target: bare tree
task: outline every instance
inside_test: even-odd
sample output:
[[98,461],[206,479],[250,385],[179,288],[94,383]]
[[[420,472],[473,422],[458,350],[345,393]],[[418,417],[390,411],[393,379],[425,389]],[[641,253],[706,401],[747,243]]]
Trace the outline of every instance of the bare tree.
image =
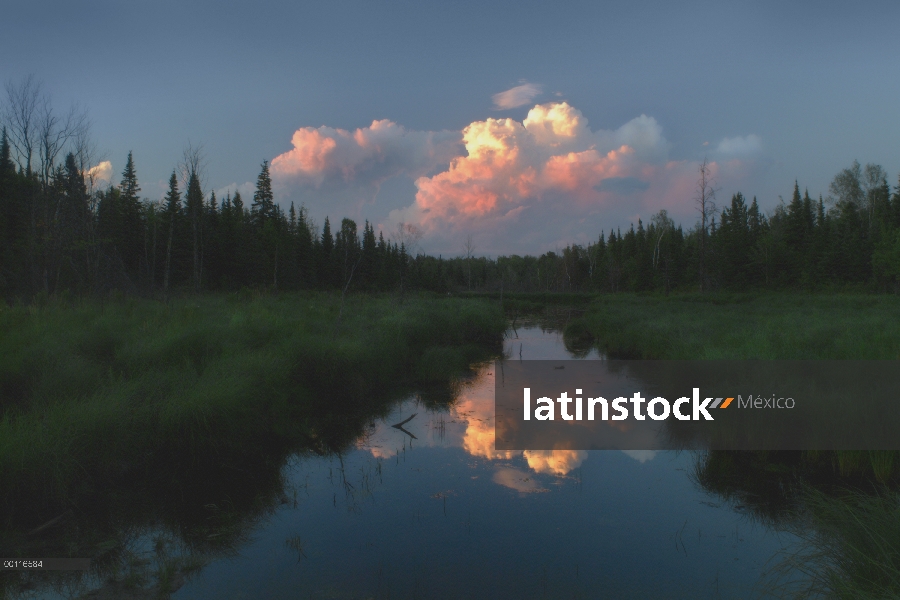
[[399,222],[396,235],[396,241],[405,247],[408,254],[415,255],[419,252],[419,242],[423,236],[422,230],[418,227],[410,223]]
[[202,276],[203,214],[203,204],[204,200],[202,186],[205,159],[202,145],[194,146],[189,141],[183,152],[182,160],[179,166],[185,191],[185,206],[191,223],[193,238],[193,279],[195,290],[199,292]]
[[71,140],[75,139],[81,130],[86,129],[89,125],[86,111],[73,104],[67,112],[61,116],[54,112],[50,96],[44,93],[40,98],[37,124],[38,128],[38,151],[41,170],[40,175],[41,181],[44,186],[48,186],[55,167],[57,157]]
[[468,288],[471,292],[472,284],[471,261],[476,247],[473,242],[471,234],[468,234],[464,248],[465,253],[467,262],[468,278]]
[[715,214],[715,196],[716,192],[715,183],[708,161],[704,158],[699,170],[696,193],[694,198],[696,206],[701,218],[700,229],[699,268],[700,288],[701,294],[706,288],[706,241],[708,229],[708,223],[711,216]]
[[875,227],[875,214],[882,210],[884,206],[889,200],[889,188],[887,182],[887,174],[881,165],[870,163],[865,166],[864,173],[865,199],[865,207],[870,231]]
[[97,188],[99,183],[97,167],[101,165],[106,156],[101,156],[96,144],[91,136],[91,122],[86,116],[81,126],[75,131],[71,140],[72,151],[76,161],[77,168],[83,176],[87,195],[87,209],[83,226],[85,247],[83,255],[89,286],[94,287],[98,279],[101,253],[96,237],[95,218],[98,206],[99,196]]
[[[668,215],[666,209],[662,209],[656,215],[651,216],[651,224],[655,226],[657,232],[657,236],[653,256],[653,264],[654,268],[658,268],[661,261],[661,243],[666,233],[674,230],[674,222]],[[664,261],[665,265],[664,278],[665,286],[665,292],[668,296],[670,286],[669,267],[669,257],[668,253]]]
[[[406,254],[414,256],[418,253],[419,247],[419,242],[423,235],[422,229],[410,223],[400,222],[398,225],[396,235],[396,242],[400,244],[401,248]],[[400,285],[401,291],[401,299],[403,298],[404,290],[404,275],[406,265],[401,265],[400,273],[401,277]]]
[[85,182],[89,194],[93,195],[98,182],[96,167],[106,159],[106,155],[101,155],[96,143],[91,136],[92,123],[86,115],[79,128],[73,132],[71,140],[71,147],[79,169],[85,178]]
[[7,101],[2,117],[7,127],[9,141],[14,151],[16,161],[29,175],[32,171],[32,159],[35,148],[38,144],[38,126],[39,104],[42,84],[29,74],[16,84],[11,81],[7,82],[5,86]]
[[205,154],[202,144],[193,145],[189,140],[182,153],[182,159],[178,166],[180,176],[184,188],[187,189],[191,175],[196,174],[202,186],[205,175]]
[[651,217],[651,224],[654,225],[657,232],[657,237],[654,248],[653,261],[654,268],[658,268],[660,259],[660,250],[661,242],[665,234],[674,228],[674,221],[668,215],[666,209],[661,209],[659,212]]

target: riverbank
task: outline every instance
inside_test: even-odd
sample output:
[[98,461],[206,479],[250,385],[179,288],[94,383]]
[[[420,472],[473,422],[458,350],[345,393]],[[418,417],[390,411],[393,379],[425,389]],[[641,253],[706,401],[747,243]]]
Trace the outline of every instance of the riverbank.
[[84,509],[94,499],[104,502],[130,483],[165,485],[167,473],[214,463],[244,464],[283,454],[292,446],[321,447],[323,452],[353,436],[343,430],[363,428],[365,418],[405,391],[444,382],[498,351],[506,322],[498,304],[480,300],[424,297],[354,296],[342,303],[338,294],[313,293],[284,295],[204,295],[163,303],[132,299],[103,303],[81,302],[33,307],[6,307],[0,310],[0,491],[0,528],[27,532],[63,511]]
[[566,333],[570,339],[594,343],[610,357],[644,359],[900,359],[900,297],[890,295],[812,294],[747,294],[672,295],[668,297],[625,294],[597,296],[586,306],[582,316],[569,322]]
[[[694,476],[698,484],[761,522],[793,532],[806,543],[788,551],[775,563],[763,590],[776,596],[805,597],[818,594],[840,598],[896,598],[900,589],[900,535],[897,524],[900,455],[895,452],[772,452],[768,453],[710,452],[698,462]],[[887,295],[719,294],[661,297],[623,294],[593,298],[582,315],[570,320],[565,331],[569,346],[595,345],[610,357],[640,359],[839,359],[900,360],[900,297]]]

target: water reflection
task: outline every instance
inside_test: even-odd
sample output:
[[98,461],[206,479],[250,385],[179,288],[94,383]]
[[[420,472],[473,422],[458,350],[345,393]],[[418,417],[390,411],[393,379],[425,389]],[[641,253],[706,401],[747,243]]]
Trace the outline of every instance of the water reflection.
[[[460,447],[474,457],[492,460],[510,460],[517,457],[524,457],[529,469],[535,473],[564,476],[577,469],[588,456],[588,452],[583,450],[541,450],[505,451],[495,449],[494,408],[494,365],[485,365],[471,379],[461,384],[457,398],[447,410],[430,412],[423,416],[419,402],[415,398],[403,403],[373,429],[371,433],[357,442],[357,448],[369,451],[375,458],[387,458],[395,455],[410,439],[394,426],[390,425],[391,419],[406,420],[411,413],[421,418],[407,422],[404,426],[422,446]],[[526,324],[519,328],[508,332],[504,347],[504,357],[509,360],[531,360],[569,358],[602,359],[595,349],[576,353],[566,347],[563,337],[558,331],[533,324]],[[535,491],[536,484],[514,486],[510,482],[524,479],[505,476],[494,477],[494,482],[523,491]],[[623,453],[641,463],[653,459],[656,451],[632,450]]]
[[[352,425],[352,432],[293,456],[278,474],[278,465],[229,464],[210,471],[221,485],[211,493],[190,493],[162,523],[155,516],[169,508],[148,509],[143,522],[156,524],[138,531],[134,553],[158,551],[161,575],[174,550],[154,544],[154,534],[176,532],[184,559],[169,575],[180,586],[173,599],[301,598],[540,598],[564,597],[665,598],[748,597],[770,557],[786,543],[770,528],[760,526],[690,480],[697,457],[689,453],[641,451],[498,451],[494,449],[493,390],[495,373],[489,364],[445,397],[453,402],[434,402],[434,395],[409,397],[366,426]],[[589,348],[572,349],[556,329],[529,322],[508,333],[504,351],[509,359],[604,358]],[[119,585],[110,598],[140,597]],[[80,592],[22,596],[75,598]],[[193,573],[183,566],[206,565]]]
[[[493,365],[487,365],[460,387],[451,406],[440,409],[413,396],[371,425],[348,452],[325,458],[300,457],[286,471],[287,484],[297,499],[297,508],[285,507],[257,530],[239,558],[215,561],[178,591],[174,598],[516,598],[579,597],[654,598],[744,597],[750,594],[768,560],[785,541],[710,498],[688,478],[696,457],[688,453],[641,451],[498,451],[494,449]],[[510,334],[504,345],[508,360],[573,358],[560,333],[531,323]],[[580,351],[588,359],[601,359],[595,351]],[[408,434],[393,426],[414,416],[402,425]]]

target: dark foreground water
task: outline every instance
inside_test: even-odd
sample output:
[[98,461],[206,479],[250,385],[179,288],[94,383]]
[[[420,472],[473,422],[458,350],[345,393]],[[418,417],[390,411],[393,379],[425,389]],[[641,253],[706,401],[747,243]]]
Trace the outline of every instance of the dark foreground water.
[[[341,457],[299,458],[287,465],[288,495],[282,507],[257,525],[232,557],[215,559],[193,576],[171,597],[179,599],[298,598],[746,598],[760,593],[759,582],[774,556],[794,539],[756,523],[742,508],[703,491],[691,476],[697,458],[692,453],[596,451],[496,452],[493,437],[493,366],[486,366],[463,388],[456,403],[448,411],[429,411],[413,397],[403,402]],[[573,359],[558,333],[531,326],[508,334],[506,355],[526,359]],[[414,414],[403,430],[390,427]],[[586,359],[600,359],[594,351]]]

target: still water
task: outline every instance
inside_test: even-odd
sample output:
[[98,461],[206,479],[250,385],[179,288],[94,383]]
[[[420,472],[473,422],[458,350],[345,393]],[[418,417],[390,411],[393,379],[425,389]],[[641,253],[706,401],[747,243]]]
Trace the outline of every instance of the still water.
[[[494,365],[486,365],[462,387],[456,402],[447,410],[428,410],[414,397],[401,402],[341,457],[299,457],[285,466],[289,493],[282,507],[258,525],[234,556],[211,561],[172,596],[177,599],[312,598],[742,598],[758,595],[761,577],[777,553],[794,540],[755,522],[737,506],[705,492],[690,477],[697,457],[691,453],[636,451],[569,451],[499,452],[494,450],[493,409]],[[533,326],[508,332],[504,352],[511,359],[571,359],[559,333]],[[585,359],[602,359],[593,350]],[[412,417],[401,429],[391,426]]]

